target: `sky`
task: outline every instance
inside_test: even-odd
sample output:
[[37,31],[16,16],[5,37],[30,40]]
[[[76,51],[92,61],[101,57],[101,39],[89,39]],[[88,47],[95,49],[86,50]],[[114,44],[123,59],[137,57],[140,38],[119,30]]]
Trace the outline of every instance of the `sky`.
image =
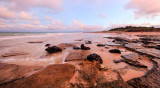
[[0,32],[82,32],[97,31],[108,30],[112,28],[128,26],[149,26],[160,27],[160,0],[0,0]]

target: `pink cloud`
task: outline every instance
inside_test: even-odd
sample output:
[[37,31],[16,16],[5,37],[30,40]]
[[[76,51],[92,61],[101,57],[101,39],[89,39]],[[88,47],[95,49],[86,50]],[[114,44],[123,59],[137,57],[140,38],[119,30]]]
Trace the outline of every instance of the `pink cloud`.
[[30,10],[30,9],[35,7],[42,8],[40,7],[44,8],[43,7],[54,10],[59,11],[62,9],[62,1],[60,0],[2,0],[0,1],[7,2],[8,3],[8,7],[10,7],[10,9],[18,11],[23,11]]
[[21,12],[20,14],[20,18],[23,19],[28,20],[32,19],[32,15],[27,13],[28,12]]
[[148,16],[154,17],[158,15],[159,15],[160,11],[160,0],[129,0],[131,1],[127,4],[126,8],[129,9],[133,9],[135,14],[135,18],[139,18],[145,16],[146,17],[150,17]]
[[0,7],[0,18],[14,18],[15,16],[15,12],[8,10],[8,8],[1,6]]
[[106,15],[102,14],[97,15],[102,18],[106,18]]

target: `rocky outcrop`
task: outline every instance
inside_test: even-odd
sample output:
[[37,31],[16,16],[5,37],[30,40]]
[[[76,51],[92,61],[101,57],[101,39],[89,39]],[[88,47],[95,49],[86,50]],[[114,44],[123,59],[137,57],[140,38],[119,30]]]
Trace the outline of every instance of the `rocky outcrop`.
[[74,50],[78,50],[82,48],[79,47],[73,47]]
[[65,64],[57,64],[55,65],[50,65],[34,74],[33,74],[30,76],[26,78],[23,78],[14,82],[8,83],[0,86],[2,88],[64,88],[69,87],[67,88],[71,87],[71,86],[70,82],[69,82],[71,78],[75,72],[75,67],[73,65]]
[[[12,64],[2,63],[0,63],[0,86],[14,81],[18,80],[27,76],[42,68],[43,67],[37,66],[25,66]],[[2,87],[0,87],[0,88],[4,88]]]
[[160,78],[159,80],[160,74],[160,68],[159,70],[160,66],[160,62],[159,64],[160,60],[159,59],[156,59],[152,60],[153,63],[154,64],[152,69],[146,73],[146,75],[141,77],[132,79],[126,82],[135,88],[159,88],[160,84]]

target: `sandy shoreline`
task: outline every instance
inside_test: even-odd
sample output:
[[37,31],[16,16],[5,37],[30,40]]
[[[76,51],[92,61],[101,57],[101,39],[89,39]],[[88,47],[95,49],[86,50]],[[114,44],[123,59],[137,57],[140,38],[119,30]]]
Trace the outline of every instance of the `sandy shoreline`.
[[[130,33],[124,32],[126,33],[65,33],[57,34],[41,35],[36,36],[38,37],[32,36],[28,37],[16,38],[10,39],[8,38],[0,40],[0,49],[1,47],[0,54],[0,64],[4,63],[9,65],[12,64],[17,66],[24,67],[23,66],[30,70],[26,72],[28,74],[25,74],[19,71],[20,74],[22,73],[23,74],[22,77],[26,76],[33,74],[38,71],[41,71],[42,68],[44,68],[49,65],[56,64],[70,64],[74,65],[77,70],[82,69],[82,67],[78,65],[84,61],[71,61],[65,62],[65,60],[69,54],[81,54],[85,56],[87,56],[90,54],[95,53],[101,56],[103,63],[102,65],[107,69],[103,74],[107,77],[109,78],[104,80],[114,81],[118,79],[115,72],[118,72],[124,81],[126,82],[134,78],[136,78],[144,76],[147,72],[153,68],[153,64],[149,57],[139,55],[141,59],[136,60],[138,61],[148,67],[146,68],[141,68],[129,65],[129,64],[123,62],[119,63],[114,63],[114,60],[124,59],[120,56],[123,55],[127,55],[125,54],[136,53],[125,48],[121,46],[111,46],[105,45],[109,48],[99,47],[97,47],[97,44],[102,44],[111,43],[115,39],[105,38],[103,37],[120,37],[130,39],[136,39],[140,38],[135,35],[160,35],[160,32],[156,33],[155,32],[147,33],[146,32],[140,33]],[[64,50],[61,52],[52,54],[48,54],[45,50],[46,49],[45,44],[49,44],[59,46]],[[73,46],[72,45],[77,46],[79,46],[84,43],[86,46],[92,48],[89,50],[73,50]],[[3,66],[1,66],[0,69],[2,73],[0,75],[2,78],[4,74],[5,75],[4,73],[8,72],[9,73],[13,71],[8,69],[10,69],[11,68],[6,68]],[[112,49],[119,49],[121,52],[121,54],[117,54],[111,53],[108,51]],[[9,81],[3,79],[9,79],[13,74],[16,75],[16,74],[12,72],[10,76],[4,76],[5,77],[0,80],[2,83]],[[2,55],[9,55],[14,53],[19,55],[5,57]],[[85,44],[86,40],[87,41],[92,41],[92,44]],[[12,80],[17,79],[17,77],[16,76],[11,79]],[[102,74],[102,72],[98,72],[97,74]],[[27,43],[29,42],[36,42],[34,43]],[[86,67],[82,70],[87,69]]]

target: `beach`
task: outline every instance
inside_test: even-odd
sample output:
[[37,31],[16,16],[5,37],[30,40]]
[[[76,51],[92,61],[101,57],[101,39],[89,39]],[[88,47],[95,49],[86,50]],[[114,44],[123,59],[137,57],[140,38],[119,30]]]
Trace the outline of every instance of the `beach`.
[[[155,64],[152,60],[153,58],[159,65],[159,59],[154,59],[159,57],[159,55],[151,54],[147,52],[144,55],[143,51],[137,50],[133,45],[133,48],[129,47],[129,44],[141,44],[140,38],[144,35],[154,35],[159,37],[160,33],[152,32],[127,32],[123,33],[119,32],[112,32],[110,33],[53,33],[25,34],[18,35],[18,33],[14,35],[8,34],[0,36],[0,86],[8,88],[12,86],[16,87],[20,87],[20,83],[25,80],[32,79],[37,73],[37,75],[47,70],[51,71],[56,69],[61,70],[59,74],[63,77],[61,79],[67,75],[65,74],[70,74],[63,84],[57,84],[58,86],[70,88],[79,88],[78,86],[87,88],[92,87],[98,88],[103,87],[104,84],[111,83],[108,85],[113,86],[129,87],[133,87],[134,82],[132,79],[140,78],[145,76],[154,68]],[[91,62],[86,60],[87,56],[94,53],[102,58],[103,62],[98,69],[97,65],[97,61]],[[58,52],[50,54],[44,49],[48,48],[44,45],[49,44],[52,46],[57,46],[61,48],[63,52]],[[88,47],[90,47],[90,50],[84,50],[80,49],[76,50],[72,47],[79,47],[83,44]],[[83,72],[89,76],[88,81],[81,77]],[[112,53],[109,51],[113,49],[118,49],[122,53]],[[64,71],[64,75],[61,71],[62,67],[64,69],[68,69],[68,73]],[[126,55],[132,55],[129,58],[129,62],[127,58],[126,60]],[[54,80],[60,80],[60,78],[55,76]],[[31,84],[26,82],[25,82],[24,87]],[[91,44],[86,44],[87,41],[91,41]],[[119,60],[123,60],[122,62],[114,63]],[[44,83],[41,79],[38,84]],[[104,44],[104,46],[96,46],[99,44]],[[35,85],[34,83],[34,87],[40,87]],[[44,78],[48,76],[43,75]],[[63,65],[67,65],[64,68]],[[73,70],[69,70],[70,67]],[[15,82],[18,85],[14,85]],[[57,87],[55,83],[54,87]],[[54,66],[52,67],[49,68],[49,66]],[[58,76],[58,72],[57,75]]]

